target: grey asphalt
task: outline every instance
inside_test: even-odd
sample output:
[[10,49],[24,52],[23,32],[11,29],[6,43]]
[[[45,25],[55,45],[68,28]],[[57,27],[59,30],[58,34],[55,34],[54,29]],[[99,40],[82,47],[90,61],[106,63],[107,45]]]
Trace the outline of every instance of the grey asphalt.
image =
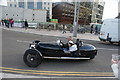
[[117,79],[105,79],[107,78],[100,79],[88,78],[83,79],[85,78],[19,78],[21,79],[13,78],[9,78],[7,79],[1,79],[4,80],[119,80]]
[[[119,52],[116,49],[119,47],[116,45],[111,45],[107,43],[103,43],[98,41],[85,40],[81,40],[85,43],[87,43],[92,44],[98,48],[98,54],[95,59],[90,61],[88,60],[81,60],[77,61],[71,60],[49,60],[47,59],[43,60],[42,64],[36,68],[32,68],[28,67],[24,64],[23,59],[22,60],[25,51],[28,47],[29,46],[29,42],[32,42],[34,40],[40,40],[42,42],[49,42],[56,41],[57,38],[59,38],[65,42],[66,42],[66,38],[61,37],[49,36],[39,35],[24,33],[11,31],[5,30],[3,30],[2,35],[2,46],[3,50],[2,55],[2,66],[5,67],[21,69],[35,70],[50,71],[66,71],[73,72],[71,71],[78,72],[112,72],[111,65],[111,55]],[[110,80],[115,80],[113,79],[107,79]],[[15,80],[13,79],[9,79],[10,80]],[[7,80],[7,79],[3,79],[3,80]],[[84,80],[83,78],[82,80]],[[92,80],[94,80],[93,78]],[[98,78],[97,80],[99,80]],[[103,78],[102,80],[104,80]],[[106,78],[105,80],[107,80]]]

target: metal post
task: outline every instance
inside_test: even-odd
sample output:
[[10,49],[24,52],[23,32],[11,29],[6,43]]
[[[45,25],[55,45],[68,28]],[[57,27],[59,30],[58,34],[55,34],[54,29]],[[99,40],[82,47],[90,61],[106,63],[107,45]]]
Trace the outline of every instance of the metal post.
[[77,37],[77,32],[78,26],[79,14],[80,4],[81,3],[76,0],[75,4],[74,17],[73,30],[73,37]]

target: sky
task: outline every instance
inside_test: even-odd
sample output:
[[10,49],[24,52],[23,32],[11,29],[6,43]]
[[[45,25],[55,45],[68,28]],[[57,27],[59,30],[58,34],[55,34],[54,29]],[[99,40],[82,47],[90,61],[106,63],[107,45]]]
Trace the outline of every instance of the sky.
[[[120,1],[120,0],[103,0],[105,1],[105,5],[103,15],[103,19],[102,20],[109,18],[116,18],[114,17],[118,16],[118,1]],[[6,0],[0,0],[0,4],[5,5],[6,5]],[[59,2],[61,0],[54,0],[54,2]]]
[[103,18],[102,20],[109,18],[114,18],[118,16],[118,1],[120,0],[103,0],[105,1],[105,5],[104,9]]

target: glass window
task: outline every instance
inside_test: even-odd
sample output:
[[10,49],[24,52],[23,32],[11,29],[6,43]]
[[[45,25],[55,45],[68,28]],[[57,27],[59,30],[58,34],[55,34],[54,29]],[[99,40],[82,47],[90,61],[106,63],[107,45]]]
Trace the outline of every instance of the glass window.
[[12,4],[10,4],[10,7],[12,7]]
[[15,4],[14,7],[17,7]]
[[34,9],[34,2],[28,2],[28,8],[30,9]]
[[37,2],[37,9],[42,9],[42,2]]
[[46,9],[46,7],[43,8]]
[[46,4],[46,2],[43,3]]
[[24,8],[25,4],[24,6],[24,2],[18,2],[18,6],[21,8]]
[[50,4],[49,2],[48,5]]
[[50,9],[48,6],[48,11]]

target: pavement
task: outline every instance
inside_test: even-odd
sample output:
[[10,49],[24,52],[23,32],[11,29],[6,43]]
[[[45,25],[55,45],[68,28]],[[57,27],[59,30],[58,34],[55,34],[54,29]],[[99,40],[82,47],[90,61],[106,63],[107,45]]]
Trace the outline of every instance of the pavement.
[[[12,28],[8,28],[1,26],[0,27],[0,28],[8,30],[16,31],[20,32],[29,33],[41,35],[54,36],[60,37],[64,37],[68,38],[69,36],[73,36],[73,33],[71,33],[68,31],[64,34],[62,34],[62,31],[57,30],[53,30],[49,31],[45,29],[37,30],[39,29],[29,29],[25,30],[24,28],[16,27]],[[98,35],[87,33],[83,34],[77,34],[77,37],[75,37],[81,39],[90,40],[99,41]]]

